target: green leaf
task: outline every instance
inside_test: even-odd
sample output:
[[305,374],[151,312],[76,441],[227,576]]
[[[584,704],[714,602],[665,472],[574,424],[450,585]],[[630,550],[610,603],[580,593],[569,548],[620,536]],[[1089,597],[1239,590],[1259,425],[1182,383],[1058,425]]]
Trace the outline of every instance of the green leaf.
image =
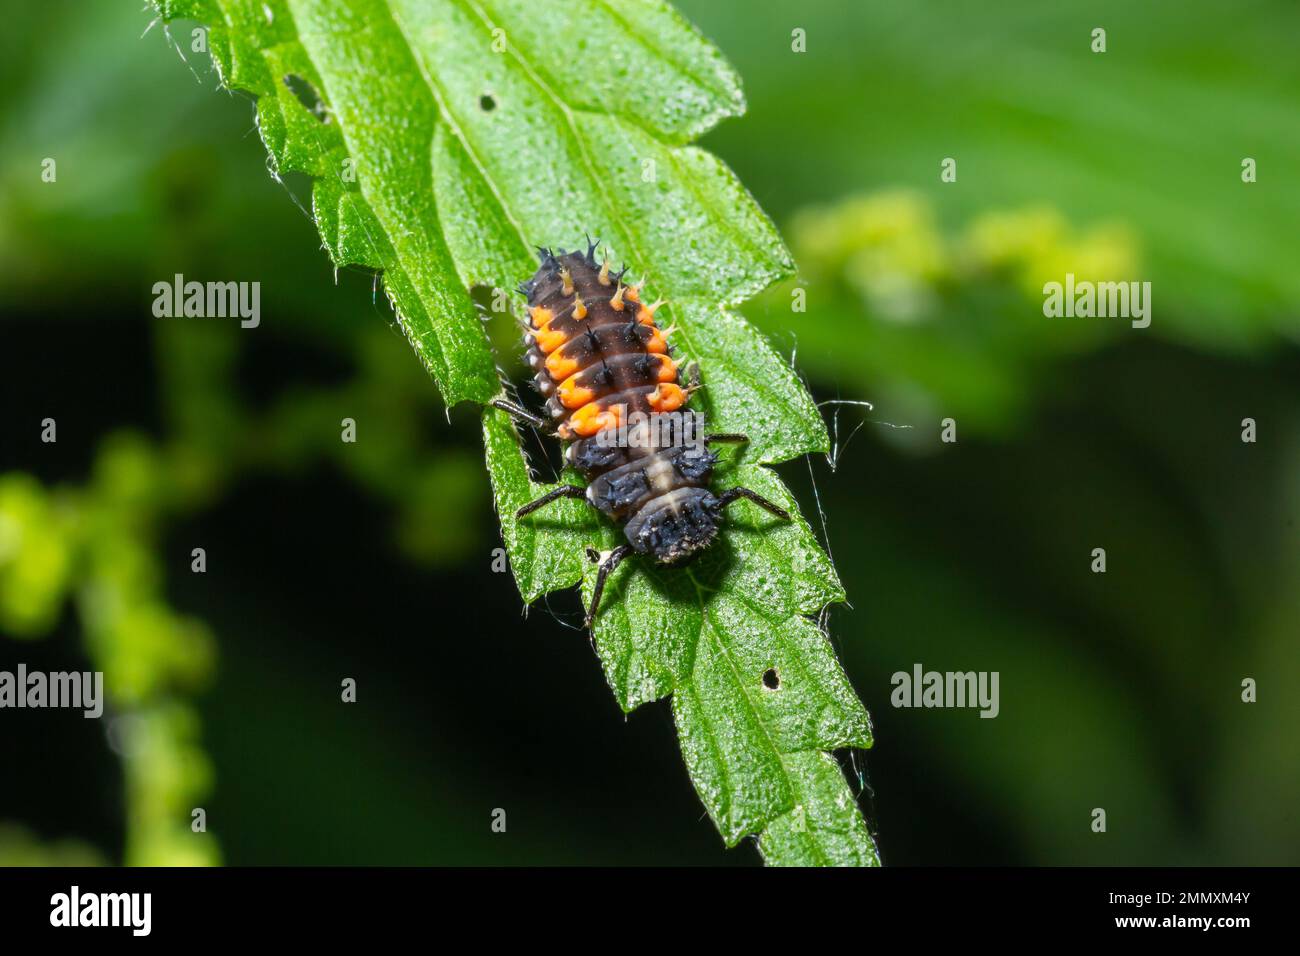
[[[752,441],[719,468],[718,486],[747,485],[796,513],[796,504],[768,465],[829,447],[824,423],[796,374],[733,308],[794,270],[789,254],[773,226],[722,162],[687,142],[745,107],[737,78],[718,52],[666,4],[653,0],[177,0],[159,3],[163,17],[188,16],[209,22],[213,58],[227,83],[257,93],[259,125],[275,169],[314,176],[313,209],[332,260],[380,268],[403,328],[450,404],[499,394],[496,361],[468,293],[474,285],[510,290],[534,271],[533,245],[577,246],[589,232],[648,281],[646,293],[670,299],[660,314],[684,360],[699,361],[706,387],[695,399],[715,430],[745,432]],[[783,524],[744,501],[734,506],[718,545],[688,568],[668,570],[629,560],[610,581],[593,636],[608,680],[624,710],[670,695],[690,776],[728,846],[755,835],[769,864],[877,863],[873,842],[831,750],[871,745],[870,721],[812,616],[844,595],[832,566],[803,518]],[[513,572],[526,602],[580,582],[589,601],[595,573],[584,549],[611,547],[621,534],[582,502],[565,501],[518,521],[514,511],[547,490],[534,480],[517,431],[504,413],[488,407],[482,416],[486,458]]]

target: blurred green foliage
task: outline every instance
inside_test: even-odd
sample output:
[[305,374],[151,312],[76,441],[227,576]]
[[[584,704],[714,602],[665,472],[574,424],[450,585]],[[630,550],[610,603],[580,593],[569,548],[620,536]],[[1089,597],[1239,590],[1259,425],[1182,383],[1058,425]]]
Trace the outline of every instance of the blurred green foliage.
[[[1075,231],[1058,212],[1046,207],[986,213],[951,238],[938,227],[933,202],[913,191],[888,191],[798,211],[788,231],[802,271],[801,283],[776,286],[748,310],[775,341],[790,343],[806,373],[888,402],[899,421],[934,421],[954,415],[978,433],[1005,433],[1022,422],[1035,397],[1035,386],[1056,360],[1070,358],[1115,341],[1125,321],[1049,322],[1042,317],[1042,285],[1072,272],[1079,282],[1139,274],[1132,236],[1119,224]],[[902,429],[892,437],[907,442],[910,433]],[[810,312],[817,321],[801,321]]]
[[[1269,347],[1280,337],[1294,343],[1300,333],[1300,274],[1294,269],[1300,196],[1286,171],[1300,144],[1295,116],[1297,75],[1290,40],[1300,28],[1300,7],[1282,0],[1247,0],[1227,10],[1213,0],[1185,0],[1174,7],[1117,0],[1074,0],[1046,5],[1028,0],[1007,0],[993,7],[954,0],[889,0],[867,4],[811,0],[792,9],[780,0],[756,0],[739,16],[731,4],[684,0],[682,9],[731,56],[744,77],[751,108],[746,122],[723,125],[708,142],[732,162],[767,210],[784,219],[807,201],[825,202],[868,185],[916,189],[931,197],[946,230],[984,211],[1048,204],[1074,223],[1121,218],[1146,252],[1145,272],[1166,312],[1153,324],[1155,334],[1231,352]],[[1242,184],[1240,162],[1247,156],[1258,161],[1258,183]],[[793,28],[806,30],[807,53],[789,54]],[[940,183],[940,162],[957,159],[957,182]],[[1099,26],[1107,31],[1107,52],[1093,54],[1091,32]]]
[[[745,79],[750,111],[706,139],[781,223],[803,272],[745,309],[824,397],[873,402],[869,412],[838,406],[837,471],[799,489],[805,507],[818,500],[853,609],[832,613],[829,627],[852,680],[876,718],[876,747],[862,763],[885,862],[1298,863],[1300,680],[1300,370],[1295,229],[1300,193],[1281,170],[1298,148],[1294,4],[1138,4],[884,4],[683,2],[679,5],[726,52]],[[363,729],[322,721],[306,681],[265,646],[290,627],[272,606],[209,574],[205,620],[234,607],[239,626],[209,624],[239,675],[215,702],[200,689],[225,679],[179,557],[162,553],[168,529],[215,514],[267,474],[303,492],[335,474],[375,502],[384,537],[421,568],[419,588],[489,592],[485,557],[496,544],[474,424],[447,419],[366,275],[332,272],[305,215],[303,183],[270,179],[247,101],[212,96],[215,80],[191,53],[197,83],[136,9],[80,5],[51,32],[46,5],[16,6],[0,60],[0,331],[49,329],[42,373],[55,378],[78,357],[79,316],[147,339],[153,362],[113,373],[147,381],[155,419],[65,381],[80,407],[105,407],[103,431],[82,435],[60,418],[60,446],[87,450],[52,472],[32,441],[45,404],[5,390],[6,427],[0,448],[0,660],[16,661],[73,606],[86,652],[107,671],[122,726],[111,738],[124,764],[125,861],[216,861],[216,841],[192,842],[188,810],[210,785],[229,813],[214,829],[229,861],[650,860],[680,837],[675,810],[656,823],[654,808],[690,787],[665,773],[585,795],[624,747],[581,749],[608,725],[636,734],[561,680],[562,644],[545,643],[527,675],[571,736],[529,742],[574,788],[520,769],[481,741],[513,739],[543,721],[522,687],[500,698],[502,737],[482,723],[411,727],[428,687],[399,683],[425,632],[392,636],[393,704]],[[257,335],[148,317],[149,285],[174,273],[262,280],[265,321]],[[1042,317],[1041,282],[1093,270],[1154,282],[1152,328]],[[890,675],[920,661],[928,668],[1000,670],[1002,715],[890,709]],[[528,802],[532,828],[488,844],[459,823],[488,793]],[[9,826],[0,833],[0,858],[12,862],[115,856]],[[483,673],[562,630],[539,612],[517,634],[466,643]],[[308,662],[329,651],[325,631],[295,638]],[[342,455],[338,422],[356,417],[365,438]],[[1111,831],[1094,836],[1086,825],[1091,807],[1107,807]],[[715,834],[703,832],[692,859],[716,862]],[[939,444],[941,416],[958,419],[959,443]],[[305,619],[323,596],[283,595]],[[1088,573],[1089,551],[1108,548],[1108,574]],[[1094,25],[1108,28],[1108,53],[1087,51]],[[1259,183],[1240,183],[1241,157],[1259,160]],[[330,801],[345,805],[353,842],[340,834]],[[45,156],[59,159],[58,185],[39,181]],[[1259,703],[1240,703],[1240,681],[1259,680]],[[939,162],[957,157],[958,182],[939,183]],[[808,53],[789,52],[792,28],[808,30]],[[1245,416],[1259,421],[1259,443],[1239,441]],[[806,289],[807,312],[791,312],[792,289]],[[366,539],[329,542],[332,549],[374,548]],[[319,767],[357,766],[338,783]],[[279,774],[248,780],[250,764]]]
[[[125,863],[145,865],[211,864],[219,857],[209,834],[190,834],[189,812],[210,789],[211,771],[205,754],[194,746],[196,715],[181,699],[201,686],[213,669],[213,639],[201,621],[175,613],[166,602],[162,569],[157,554],[157,525],[168,517],[170,500],[176,485],[145,439],[125,432],[106,439],[96,459],[93,477],[86,487],[48,489],[20,471],[0,475],[0,629],[29,639],[41,637],[54,625],[66,600],[76,602],[91,669],[104,672],[109,734],[123,760],[129,807]],[[26,841],[0,839],[0,863],[31,858]]]
[[0,823],[0,866],[62,866],[75,867],[103,865],[103,858],[94,848],[76,840],[65,840],[54,842],[42,841],[25,828],[11,823]]

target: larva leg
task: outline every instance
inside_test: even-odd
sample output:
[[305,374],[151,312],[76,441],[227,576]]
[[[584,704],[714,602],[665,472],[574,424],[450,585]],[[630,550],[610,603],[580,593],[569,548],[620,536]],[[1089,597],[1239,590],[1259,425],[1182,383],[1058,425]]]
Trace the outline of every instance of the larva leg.
[[543,419],[529,412],[518,404],[501,398],[491,400],[489,404],[506,412],[518,421],[522,421],[540,430],[549,431],[549,424]]
[[748,488],[738,487],[728,490],[719,497],[719,510],[742,498],[748,499],[780,519],[787,521],[791,520],[790,514],[782,508]]
[[[600,566],[595,585],[591,604],[585,618],[585,624],[589,629],[594,621],[600,602],[606,581],[608,577],[625,557],[631,553],[633,549],[630,545],[624,544],[611,551]],[[599,560],[599,554],[592,549],[588,549],[589,557],[594,556],[593,560]]]
[[553,490],[517,510],[515,518],[521,518],[537,510],[554,501],[564,498],[585,498],[586,489],[577,486],[565,485]]

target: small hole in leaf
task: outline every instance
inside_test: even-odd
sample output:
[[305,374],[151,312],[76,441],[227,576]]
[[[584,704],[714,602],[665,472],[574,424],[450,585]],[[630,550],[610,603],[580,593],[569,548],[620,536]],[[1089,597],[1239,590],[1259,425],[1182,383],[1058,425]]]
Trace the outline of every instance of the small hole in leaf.
[[485,112],[490,112],[496,108],[496,102],[493,96],[485,93],[481,96],[479,101],[481,109]]
[[763,674],[762,681],[764,687],[770,690],[777,690],[780,686],[780,679],[777,672],[774,668],[770,668]]
[[308,80],[297,74],[286,74],[283,78],[283,82],[301,104],[306,109],[322,123],[329,122],[328,109],[316,89]]

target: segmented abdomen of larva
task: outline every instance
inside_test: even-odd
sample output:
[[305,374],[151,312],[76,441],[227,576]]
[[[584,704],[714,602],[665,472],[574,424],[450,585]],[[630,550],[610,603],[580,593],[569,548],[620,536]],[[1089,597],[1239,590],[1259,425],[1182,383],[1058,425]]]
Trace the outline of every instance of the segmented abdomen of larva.
[[[654,316],[657,304],[643,304],[638,287],[623,285],[621,273],[611,272],[607,263],[596,263],[592,246],[586,254],[543,251],[539,271],[522,287],[528,297],[529,326],[526,359],[536,374],[534,383],[543,395],[560,439],[572,442],[567,458],[589,481],[645,458],[638,481],[651,491],[695,483],[700,477],[683,475],[677,467],[681,456],[668,449],[641,445],[638,452],[605,433],[620,428],[632,415],[675,411],[686,405],[687,393],[679,384],[678,368]],[[631,488],[605,510],[613,516],[624,516]]]

